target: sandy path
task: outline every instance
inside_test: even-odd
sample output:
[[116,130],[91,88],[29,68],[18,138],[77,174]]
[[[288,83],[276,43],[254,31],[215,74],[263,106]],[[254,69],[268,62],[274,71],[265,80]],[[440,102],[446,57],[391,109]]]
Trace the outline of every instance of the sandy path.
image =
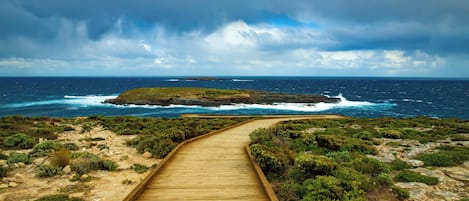
[[182,147],[150,181],[145,187],[143,192],[137,200],[269,200],[261,186],[247,155],[244,150],[244,146],[250,142],[249,133],[259,128],[264,128],[269,127],[281,121],[291,120],[306,119],[343,118],[342,116],[332,115],[312,115],[308,116],[274,116],[252,121],[248,123],[196,141],[189,143]]

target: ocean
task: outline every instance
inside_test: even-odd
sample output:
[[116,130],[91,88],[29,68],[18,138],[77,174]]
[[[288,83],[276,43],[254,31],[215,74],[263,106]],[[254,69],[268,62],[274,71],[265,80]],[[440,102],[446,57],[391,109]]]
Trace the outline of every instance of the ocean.
[[[0,81],[0,116],[16,115],[62,117],[74,117],[95,115],[114,116],[126,115],[154,117],[177,117],[183,114],[193,113],[202,114],[237,114],[241,115],[252,114],[258,115],[269,114],[339,114],[355,117],[401,117],[428,116],[440,118],[452,117],[464,119],[469,119],[469,79],[402,78],[372,78],[340,77],[221,77],[225,80],[201,81],[183,80],[179,77],[2,77]],[[126,90],[140,87],[204,87],[230,89],[245,89],[292,93],[319,94],[340,98],[342,102],[334,104],[323,103],[315,104],[292,104],[256,105],[240,104],[215,107],[187,106],[176,105],[166,106],[135,105],[121,106],[101,103],[107,99],[114,98],[120,93]]]

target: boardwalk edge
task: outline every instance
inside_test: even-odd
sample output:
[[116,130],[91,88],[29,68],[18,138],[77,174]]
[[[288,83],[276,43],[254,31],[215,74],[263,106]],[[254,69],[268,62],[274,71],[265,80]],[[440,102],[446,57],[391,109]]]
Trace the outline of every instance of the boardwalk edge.
[[269,198],[270,201],[279,201],[272,187],[268,181],[265,175],[260,167],[251,153],[249,145],[251,144],[247,144],[245,147],[245,150],[250,160],[251,165],[254,167],[257,177],[261,184],[263,189]]

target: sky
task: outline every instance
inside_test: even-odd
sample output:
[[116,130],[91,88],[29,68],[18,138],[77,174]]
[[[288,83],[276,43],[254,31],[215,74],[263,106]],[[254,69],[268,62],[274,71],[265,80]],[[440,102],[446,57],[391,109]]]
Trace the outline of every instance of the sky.
[[352,0],[199,0],[70,0],[0,0],[0,76],[217,76],[395,76],[418,77],[469,77],[469,0]]

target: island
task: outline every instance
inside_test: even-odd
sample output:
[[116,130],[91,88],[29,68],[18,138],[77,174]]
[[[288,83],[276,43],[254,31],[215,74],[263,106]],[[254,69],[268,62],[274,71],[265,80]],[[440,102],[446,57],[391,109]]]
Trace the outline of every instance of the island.
[[164,106],[173,105],[195,105],[211,107],[216,106],[236,104],[263,104],[286,103],[304,103],[313,104],[322,102],[327,103],[337,103],[341,100],[338,98],[333,98],[322,95],[312,94],[298,94],[278,93],[261,91],[243,90],[232,90],[208,88],[170,88],[138,88],[129,90],[122,93],[117,98],[105,100],[104,103],[109,103],[119,105],[127,105],[131,104],[140,105],[160,105]]

